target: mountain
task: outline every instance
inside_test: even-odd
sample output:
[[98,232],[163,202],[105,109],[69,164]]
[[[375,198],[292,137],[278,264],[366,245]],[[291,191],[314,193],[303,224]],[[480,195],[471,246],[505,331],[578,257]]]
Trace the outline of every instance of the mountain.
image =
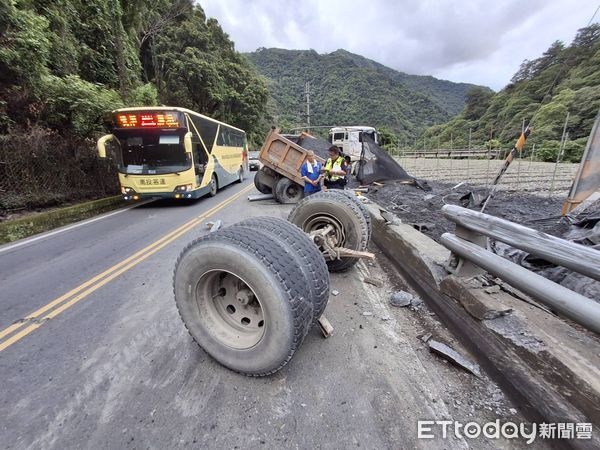
[[491,146],[495,148],[511,148],[521,131],[523,121],[530,124],[532,131],[527,141],[526,151],[530,154],[535,143],[537,158],[546,161],[556,161],[566,121],[566,128],[563,160],[579,163],[596,116],[600,108],[600,24],[595,24],[579,30],[572,43],[567,46],[559,41],[554,42],[538,59],[524,61],[508,85],[496,94],[475,90],[469,92],[465,109],[447,123],[431,127],[421,137],[426,148],[448,147],[451,139],[455,148],[467,145],[470,129],[473,146]]
[[440,80],[430,76],[419,76],[402,73],[371,60],[344,50],[339,50],[326,54],[320,54],[313,50],[289,50],[274,48],[261,48],[256,51],[244,54],[266,80],[270,94],[269,111],[280,127],[305,125],[305,104],[303,94],[306,81],[311,83],[311,125],[332,125],[361,124],[387,128],[398,135],[407,138],[412,138],[431,125],[447,121],[462,110],[465,104],[466,93],[473,85]]

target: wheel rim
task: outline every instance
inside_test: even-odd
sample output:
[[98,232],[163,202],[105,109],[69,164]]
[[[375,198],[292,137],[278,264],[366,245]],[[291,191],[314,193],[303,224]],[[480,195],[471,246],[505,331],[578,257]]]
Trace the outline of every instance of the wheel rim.
[[298,197],[301,192],[298,185],[293,184],[287,187],[285,192],[288,197],[289,198],[294,199]]
[[213,195],[217,193],[217,185],[216,178],[213,176],[211,179],[211,192]]
[[[320,214],[311,216],[304,221],[302,228],[305,232],[309,234],[312,232],[321,230],[332,225],[333,229],[327,236],[328,242],[331,247],[343,247],[346,241],[345,229],[341,222],[331,215],[322,213]],[[320,250],[323,250],[322,246],[318,242],[314,242],[319,246]]]
[[223,344],[238,350],[246,350],[258,344],[264,335],[266,329],[263,309],[259,299],[254,292],[242,279],[227,271],[215,270],[206,273],[200,277],[196,290],[196,300],[199,311],[208,331],[212,336]]

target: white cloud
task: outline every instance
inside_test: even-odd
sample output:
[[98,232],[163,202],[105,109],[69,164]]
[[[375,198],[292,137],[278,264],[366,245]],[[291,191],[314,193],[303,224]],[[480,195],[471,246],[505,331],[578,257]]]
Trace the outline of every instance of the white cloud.
[[414,74],[426,74],[454,81],[463,81],[486,85],[498,90],[507,83],[524,59],[533,59],[539,56],[557,39],[569,43],[578,29],[586,25],[598,5],[598,0],[374,0],[367,2],[352,0],[280,0],[200,0],[208,16],[217,18],[226,32],[230,34],[239,51],[252,51],[259,47],[276,47],[292,49],[314,49],[320,52],[329,52],[341,48],[368,57],[395,69]]

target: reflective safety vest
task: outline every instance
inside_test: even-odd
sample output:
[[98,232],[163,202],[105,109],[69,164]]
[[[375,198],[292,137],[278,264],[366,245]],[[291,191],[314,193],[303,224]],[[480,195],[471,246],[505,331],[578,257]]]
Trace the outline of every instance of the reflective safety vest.
[[342,165],[345,161],[343,156],[339,156],[334,163],[331,158],[328,158],[325,165],[326,176],[329,180],[333,181],[344,178],[344,175],[331,174],[330,172],[332,169],[336,170],[342,170]]

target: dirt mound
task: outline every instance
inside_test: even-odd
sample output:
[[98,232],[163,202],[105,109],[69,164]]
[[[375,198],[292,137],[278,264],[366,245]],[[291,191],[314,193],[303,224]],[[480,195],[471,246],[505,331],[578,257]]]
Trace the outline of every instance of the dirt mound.
[[[377,189],[371,189],[367,196],[399,217],[403,223],[410,224],[438,242],[443,232],[454,232],[456,226],[442,215],[441,209],[446,203],[462,206],[460,198],[471,191],[482,196],[486,193],[485,189],[464,184],[453,190],[454,185],[432,181],[428,183],[432,189],[428,193],[413,186],[390,182]],[[486,207],[486,213],[559,237],[568,239],[580,235],[574,226],[560,220],[560,213],[563,199],[559,197],[549,197],[504,191],[498,191]],[[492,246],[496,253],[551,280],[590,298],[600,299],[600,282],[596,281],[565,268],[556,266],[503,243],[497,242]]]
[[[460,198],[469,192],[473,192],[482,196],[487,192],[484,188],[464,184],[455,189],[453,184],[430,181],[431,191],[424,191],[413,186],[390,182],[377,189],[372,188],[367,196],[377,203],[396,214],[404,223],[415,224],[420,224],[423,232],[437,241],[443,232],[454,232],[454,223],[445,219],[441,212],[441,208],[446,204],[462,206]],[[486,213],[558,236],[562,236],[568,229],[567,224],[557,223],[562,204],[562,199],[554,197],[550,198],[521,193],[513,193],[499,190],[487,206]]]

